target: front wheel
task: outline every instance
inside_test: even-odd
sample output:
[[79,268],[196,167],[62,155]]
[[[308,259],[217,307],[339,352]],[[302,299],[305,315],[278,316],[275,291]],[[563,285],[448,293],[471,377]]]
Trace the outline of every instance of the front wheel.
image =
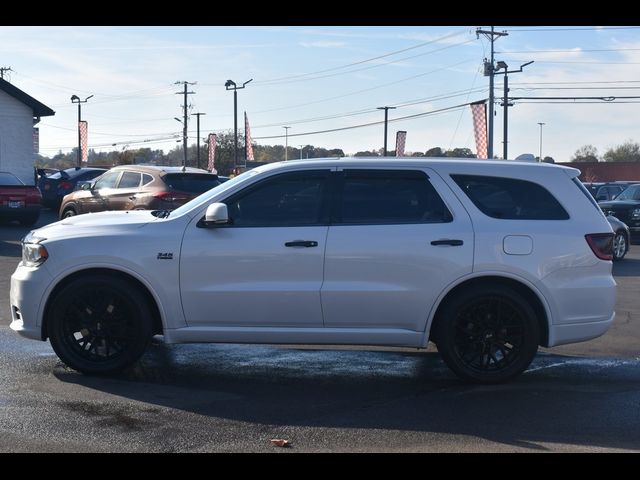
[[524,298],[509,288],[499,285],[487,285],[466,290],[449,301],[438,315],[434,331],[438,350],[448,367],[462,379],[476,383],[489,384],[505,382],[518,375],[528,367],[536,354],[540,338],[540,328],[534,310]]
[[97,275],[92,275],[78,278],[67,285],[57,294],[48,311],[48,332],[53,349],[63,362],[75,370],[88,374],[111,374],[119,372],[134,363],[143,353],[152,335],[152,321],[146,299],[137,287],[127,280]]
[[628,248],[628,244],[626,236],[623,232],[616,232],[613,243],[613,260],[616,261],[622,260],[625,256],[627,252]]

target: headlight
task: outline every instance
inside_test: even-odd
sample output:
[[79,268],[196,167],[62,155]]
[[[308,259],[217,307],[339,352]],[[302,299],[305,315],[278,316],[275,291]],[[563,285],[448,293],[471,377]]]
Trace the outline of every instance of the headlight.
[[36,267],[45,262],[49,255],[45,246],[38,244],[45,238],[36,237],[30,232],[22,241],[22,265],[29,267]]
[[637,208],[632,210],[631,215],[632,218],[639,218],[640,216],[640,208]]

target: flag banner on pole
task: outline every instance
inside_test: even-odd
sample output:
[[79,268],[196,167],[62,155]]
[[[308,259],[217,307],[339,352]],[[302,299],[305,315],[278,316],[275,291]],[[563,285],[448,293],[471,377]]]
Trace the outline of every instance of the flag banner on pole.
[[407,131],[398,131],[396,137],[396,157],[399,157],[404,156],[405,152],[405,147]]
[[486,101],[482,101],[470,104],[472,113],[476,146],[476,157],[487,159],[487,130],[486,107]]
[[86,163],[88,160],[88,125],[87,121],[80,121],[79,124],[80,137],[81,151],[81,162]]
[[215,168],[215,153],[217,135],[213,133],[208,134],[208,165],[207,170],[212,173],[216,173],[217,175],[217,171]]
[[247,161],[254,161],[254,157],[252,145],[250,129],[247,115],[245,110],[244,114],[245,120],[245,166]]

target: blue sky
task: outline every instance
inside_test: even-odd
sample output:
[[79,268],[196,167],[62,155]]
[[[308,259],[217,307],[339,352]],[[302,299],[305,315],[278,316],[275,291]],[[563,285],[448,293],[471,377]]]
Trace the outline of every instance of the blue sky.
[[[283,125],[289,126],[289,146],[312,145],[328,148],[341,148],[347,153],[382,148],[383,124],[314,135],[309,133],[382,121],[384,113],[375,107],[397,106],[389,112],[389,119],[443,110],[437,113],[389,123],[388,148],[394,149],[396,130],[407,130],[406,151],[423,151],[438,146],[445,148],[466,147],[475,150],[470,107],[450,108],[488,97],[488,77],[483,77],[482,64],[491,51],[488,40],[475,34],[476,26],[385,26],[151,27],[16,27],[0,27],[0,66],[11,67],[10,82],[57,111],[55,116],[43,119],[39,126],[41,153],[49,156],[77,145],[77,107],[70,102],[71,95],[93,96],[82,108],[83,119],[89,122],[89,146],[99,151],[145,146],[167,150],[174,148],[183,128],[173,117],[181,117],[182,96],[174,94],[183,88],[176,81],[196,82],[189,97],[192,113],[201,112],[201,138],[212,132],[233,131],[233,94],[223,87],[228,78],[239,84],[254,79],[244,90],[238,90],[239,130],[242,126],[242,112],[247,111],[254,140],[263,144],[285,144]],[[495,42],[496,60],[504,60],[512,70],[533,59],[523,72],[509,75],[510,96],[640,96],[640,27],[544,27],[496,26],[496,30],[510,33]],[[543,121],[543,156],[551,155],[558,161],[568,161],[577,148],[590,143],[601,153],[627,140],[640,141],[637,103],[608,102],[551,104],[522,99],[509,109],[509,156],[539,152],[540,125]],[[496,104],[494,153],[502,155],[502,106]],[[190,144],[196,140],[195,116],[189,125]],[[501,98],[503,75],[496,76],[496,98]]]

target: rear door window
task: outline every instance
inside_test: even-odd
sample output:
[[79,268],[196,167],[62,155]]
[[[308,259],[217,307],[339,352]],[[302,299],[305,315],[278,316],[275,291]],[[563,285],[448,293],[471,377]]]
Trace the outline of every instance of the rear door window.
[[551,193],[543,186],[530,181],[508,178],[472,175],[451,175],[452,178],[480,211],[493,218],[523,220],[562,220],[569,219],[568,213]]
[[344,224],[396,224],[419,223],[440,223],[453,221],[449,211],[424,172],[415,170],[379,170],[353,169],[343,171],[342,178],[338,181],[339,201],[334,214],[334,222]]
[[121,189],[130,188],[136,188],[140,185],[141,177],[141,173],[125,171],[122,176],[117,187]]

